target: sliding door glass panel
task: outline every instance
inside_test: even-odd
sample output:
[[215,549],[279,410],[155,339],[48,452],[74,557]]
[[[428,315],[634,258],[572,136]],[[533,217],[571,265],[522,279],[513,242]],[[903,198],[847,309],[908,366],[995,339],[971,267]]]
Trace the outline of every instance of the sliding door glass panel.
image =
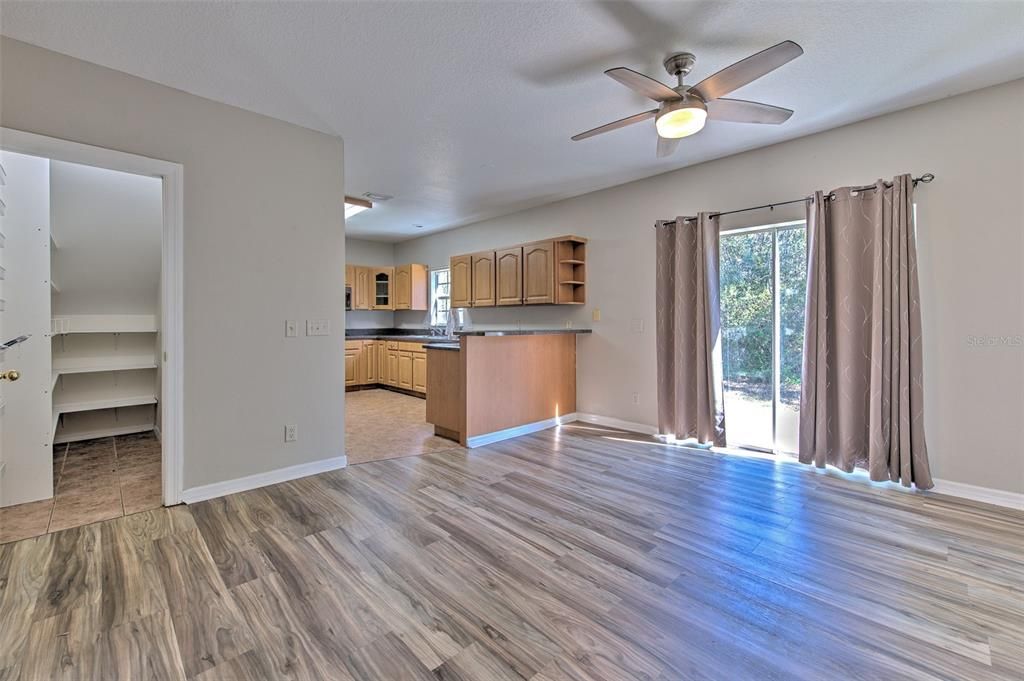
[[774,231],[769,230],[722,233],[720,240],[720,277],[723,348],[723,374],[727,444],[731,446],[743,446],[774,450],[774,374],[773,335],[775,311],[774,288]]
[[776,406],[776,451],[795,454],[798,449],[798,433],[802,354],[804,337],[806,282],[806,230],[801,223],[795,227],[779,228],[777,232],[778,314],[777,339],[778,355],[778,400]]

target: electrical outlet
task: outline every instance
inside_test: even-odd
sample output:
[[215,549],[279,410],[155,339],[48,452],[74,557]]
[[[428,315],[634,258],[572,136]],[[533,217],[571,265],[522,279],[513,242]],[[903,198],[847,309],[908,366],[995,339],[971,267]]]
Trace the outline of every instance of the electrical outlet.
[[566,320],[565,324],[565,328],[568,329],[572,329],[573,327],[573,321],[571,320]]
[[330,336],[330,320],[307,320],[306,325],[306,336]]
[[592,312],[592,320],[596,322],[601,321],[601,312],[599,308],[594,308]]
[[636,392],[632,393],[632,402],[635,406],[640,404],[640,394]]
[[297,441],[297,425],[286,425],[284,438],[285,442],[293,442]]
[[291,338],[293,337],[297,337],[297,323],[293,320],[286,320],[285,325],[285,337]]

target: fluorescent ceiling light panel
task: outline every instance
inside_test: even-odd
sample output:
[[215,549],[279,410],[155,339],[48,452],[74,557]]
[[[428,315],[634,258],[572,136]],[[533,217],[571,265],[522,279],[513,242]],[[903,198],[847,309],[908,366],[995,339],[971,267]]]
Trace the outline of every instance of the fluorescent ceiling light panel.
[[370,201],[353,197],[345,196],[345,218],[348,219],[368,209],[372,208],[372,204]]

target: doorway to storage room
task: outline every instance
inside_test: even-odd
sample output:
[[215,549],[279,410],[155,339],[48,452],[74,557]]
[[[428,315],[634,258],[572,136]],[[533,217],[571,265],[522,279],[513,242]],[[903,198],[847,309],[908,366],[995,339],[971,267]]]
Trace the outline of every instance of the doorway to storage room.
[[6,173],[4,230],[6,279],[3,335],[26,338],[5,351],[4,365],[20,370],[17,382],[6,381],[2,436],[4,463],[0,517],[0,541],[4,542],[83,525],[160,507],[163,503],[160,386],[160,323],[163,214],[163,180],[156,177],[5,151],[0,156]]

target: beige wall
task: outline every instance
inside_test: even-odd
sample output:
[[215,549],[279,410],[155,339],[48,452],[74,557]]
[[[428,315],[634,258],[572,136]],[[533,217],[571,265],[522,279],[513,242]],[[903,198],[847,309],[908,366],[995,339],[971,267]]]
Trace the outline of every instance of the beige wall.
[[[184,487],[188,488],[344,454],[343,281],[344,272],[343,151],[342,140],[205,99],[3,37],[0,48],[0,125],[179,163],[184,165],[184,325],[185,342]],[[284,339],[284,320],[330,319],[335,334],[330,337]],[[287,422],[299,425],[299,442],[285,445],[282,432]]]
[[[1024,214],[1021,197],[1024,190],[1024,81],[1017,81],[803,138],[707,163],[508,216],[398,244],[396,259],[442,267],[450,255],[568,232],[590,237],[588,303],[584,309],[554,307],[472,311],[474,325],[561,325],[567,320],[594,328],[594,335],[579,339],[578,410],[650,425],[655,423],[654,290],[654,221],[700,210],[725,210],[800,197],[814,190],[867,182],[905,172],[935,172],[937,180],[917,191],[920,270],[923,307],[927,432],[936,478],[1024,493],[1024,346],[979,347],[971,337],[1024,335]],[[741,215],[749,225],[777,222],[793,213],[766,211]],[[396,313],[399,324],[418,324],[416,314]],[[602,321],[591,322],[594,307],[601,308]],[[640,394],[640,405],[632,404],[633,392]]]
[[[393,243],[356,239],[348,237],[345,241],[346,264],[363,265],[391,266],[395,264]],[[354,310],[346,312],[346,328],[360,329],[373,328],[390,328],[394,326],[394,313],[390,311],[374,310]]]

